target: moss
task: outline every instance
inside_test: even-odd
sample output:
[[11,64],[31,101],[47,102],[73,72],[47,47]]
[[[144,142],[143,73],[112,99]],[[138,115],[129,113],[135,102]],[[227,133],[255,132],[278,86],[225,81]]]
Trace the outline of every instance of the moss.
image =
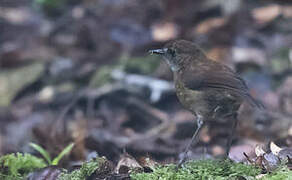
[[92,160],[88,162],[83,163],[83,164],[80,169],[75,170],[70,173],[66,172],[66,171],[60,174],[58,178],[58,180],[83,180],[90,176],[93,173],[100,167],[100,165],[104,163],[105,161],[105,159],[103,158],[97,158],[99,159]]
[[17,154],[11,154],[0,157],[0,179],[7,180],[12,180],[23,179],[29,173],[37,169],[38,169],[42,168],[46,166],[46,163],[41,159],[29,154],[15,153]]
[[0,106],[5,106],[3,107],[9,106],[12,100],[19,91],[28,85],[36,81],[44,71],[44,64],[42,63],[37,63],[39,62],[13,69],[5,70],[1,70],[0,73]]
[[287,168],[286,166],[281,166],[283,167],[280,167],[274,171],[272,173],[268,174],[261,179],[262,180],[292,180],[292,171]]
[[40,8],[47,16],[52,17],[56,17],[64,13],[66,5],[71,1],[73,0],[34,0],[33,6],[38,9]]
[[99,87],[107,83],[112,79],[111,77],[111,73],[113,70],[115,66],[103,66],[97,70],[93,75],[91,79],[89,84],[91,84],[88,86],[93,87]]
[[122,56],[117,64],[111,65],[106,65],[99,68],[93,75],[90,81],[90,87],[99,87],[109,82],[111,82],[112,78],[111,72],[115,69],[120,69],[127,73],[138,74],[150,74],[154,72],[160,63],[161,61],[158,56],[137,57],[134,57]]
[[57,8],[61,6],[65,3],[65,0],[35,0],[35,3],[40,4],[42,6],[43,6],[47,8]]
[[289,59],[289,53],[290,49],[288,48],[280,48],[276,53],[272,55],[270,62],[270,66],[272,71],[276,73],[282,73],[282,72],[291,68],[291,63]]
[[161,61],[159,56],[148,56],[144,57],[134,57],[120,60],[120,62],[126,72],[130,73],[143,74],[150,74],[154,72],[160,63]]
[[153,179],[166,180],[177,180],[177,179],[181,180],[204,179],[209,179],[224,180],[237,179],[240,177],[244,177],[247,179],[253,178],[260,173],[260,169],[253,166],[246,165],[238,163],[233,163],[229,161],[205,160],[200,161],[196,161],[187,163],[184,167],[177,170],[175,165],[171,165],[156,167],[152,173],[143,173],[131,174],[131,178],[137,180]]

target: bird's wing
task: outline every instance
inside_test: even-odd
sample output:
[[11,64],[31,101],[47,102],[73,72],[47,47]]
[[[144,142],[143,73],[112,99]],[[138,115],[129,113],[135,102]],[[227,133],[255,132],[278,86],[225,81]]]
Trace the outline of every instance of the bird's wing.
[[[243,79],[227,66],[218,63],[214,63],[213,66],[209,64],[205,66],[200,66],[187,68],[182,75],[182,79],[185,86],[187,88],[199,91],[202,91],[206,89],[219,89],[226,90],[241,97],[246,100],[252,105],[262,109],[263,105],[252,97],[250,94],[247,86]],[[197,68],[206,68],[204,69],[195,69]]]

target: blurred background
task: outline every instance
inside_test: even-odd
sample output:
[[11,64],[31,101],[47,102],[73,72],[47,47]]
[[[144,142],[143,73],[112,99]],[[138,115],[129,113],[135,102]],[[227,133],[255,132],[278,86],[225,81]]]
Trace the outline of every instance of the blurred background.
[[[105,156],[116,164],[121,154],[125,151],[137,158],[147,155],[160,162],[176,162],[193,134],[196,127],[195,118],[191,113],[183,109],[176,97],[172,82],[172,75],[167,65],[158,57],[149,55],[147,50],[161,47],[168,41],[174,39],[184,39],[192,41],[200,45],[210,58],[223,62],[234,69],[247,81],[252,95],[262,102],[266,106],[266,111],[260,112],[245,104],[240,109],[240,121],[230,155],[234,160],[241,161],[245,159],[243,151],[252,156],[256,144],[264,145],[273,140],[279,147],[292,147],[292,2],[288,0],[208,0],[201,1],[185,0],[27,0],[0,0],[0,155],[15,152],[34,152],[29,146],[29,142],[40,144],[54,156],[71,142],[76,143],[73,151],[65,162],[84,161],[92,151],[101,156]],[[231,122],[211,122],[201,130],[199,143],[192,146],[191,158],[214,157],[224,154],[226,140],[230,131]]]

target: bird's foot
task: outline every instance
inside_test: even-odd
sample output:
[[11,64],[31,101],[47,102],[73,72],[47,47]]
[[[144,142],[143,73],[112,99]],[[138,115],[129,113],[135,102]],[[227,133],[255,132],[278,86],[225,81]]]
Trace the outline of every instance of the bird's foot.
[[183,167],[184,163],[187,161],[188,157],[188,150],[186,150],[183,154],[183,156],[180,160],[177,166],[177,168],[179,168]]

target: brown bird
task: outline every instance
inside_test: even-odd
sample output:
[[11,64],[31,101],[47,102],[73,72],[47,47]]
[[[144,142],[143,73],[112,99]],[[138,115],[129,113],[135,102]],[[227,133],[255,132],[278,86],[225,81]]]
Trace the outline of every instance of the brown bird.
[[174,82],[177,96],[182,105],[196,116],[197,122],[197,128],[190,142],[187,147],[181,160],[179,166],[186,161],[187,153],[191,145],[195,141],[204,121],[211,121],[220,118],[233,117],[233,123],[230,137],[228,139],[226,152],[227,158],[228,156],[230,148],[233,134],[237,125],[237,112],[243,101],[247,101],[252,106],[262,109],[263,105],[254,99],[250,94],[247,86],[243,79],[230,68],[222,63],[209,59],[201,49],[195,44],[189,41],[183,40],[175,40],[168,43],[162,49],[150,50],[150,54],[157,54],[161,55],[170,67],[174,75]]

